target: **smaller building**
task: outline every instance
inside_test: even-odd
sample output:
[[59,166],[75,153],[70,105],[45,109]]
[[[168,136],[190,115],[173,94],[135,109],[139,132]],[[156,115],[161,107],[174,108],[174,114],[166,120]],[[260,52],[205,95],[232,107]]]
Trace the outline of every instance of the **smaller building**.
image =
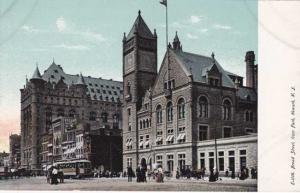
[[9,136],[10,151],[9,160],[9,164],[11,168],[19,168],[21,163],[21,149],[20,151],[21,145],[20,146],[21,140],[21,136],[17,134],[13,134]]
[[5,165],[4,162],[6,162],[7,158],[9,155],[9,154],[4,151],[2,152],[0,152],[0,167],[4,166]]
[[122,171],[122,140],[119,129],[106,128],[105,126],[101,126],[97,121],[90,122],[81,120],[82,119],[61,116],[52,120],[52,126],[47,135],[43,137],[42,149],[44,160],[43,165],[43,169],[55,162],[80,159],[85,159],[91,161],[92,168],[100,168],[111,171]]

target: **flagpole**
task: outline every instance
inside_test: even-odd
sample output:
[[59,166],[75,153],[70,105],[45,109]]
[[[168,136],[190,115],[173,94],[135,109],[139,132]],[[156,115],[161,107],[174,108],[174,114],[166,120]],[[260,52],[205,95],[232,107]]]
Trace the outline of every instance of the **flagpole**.
[[[167,57],[167,81],[171,80],[170,79],[169,72],[169,56],[168,41],[168,5],[167,0],[166,1],[166,6],[165,4],[166,10],[166,41]],[[169,83],[166,84],[169,85]]]

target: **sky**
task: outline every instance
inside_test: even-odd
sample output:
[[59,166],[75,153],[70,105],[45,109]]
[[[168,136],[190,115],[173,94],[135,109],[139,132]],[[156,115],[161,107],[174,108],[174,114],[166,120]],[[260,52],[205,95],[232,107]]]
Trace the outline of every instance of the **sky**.
[[[158,0],[28,0],[24,1],[18,0],[0,0],[0,7],[0,135],[0,152],[8,150],[9,133],[20,133],[20,89],[24,87],[26,76],[30,79],[37,64],[42,74],[48,68],[54,59],[56,64],[60,64],[67,74],[81,74],[116,80],[122,80],[122,40],[124,32],[128,33],[140,10],[141,14],[148,26],[152,31],[156,29],[158,37],[158,66],[160,66],[165,50],[165,8]],[[177,30],[184,51],[210,56],[213,51],[217,60],[226,70],[245,76],[245,67],[244,58],[246,51],[253,50],[257,54],[258,44],[257,21],[257,0],[168,0],[169,41],[172,41]]]

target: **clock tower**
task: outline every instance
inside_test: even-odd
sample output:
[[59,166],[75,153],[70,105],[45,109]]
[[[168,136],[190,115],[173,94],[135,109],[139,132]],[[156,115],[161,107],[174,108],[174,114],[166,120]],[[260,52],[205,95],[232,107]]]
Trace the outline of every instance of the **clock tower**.
[[123,137],[123,165],[128,166],[137,167],[139,158],[138,149],[139,132],[138,128],[137,113],[141,108],[143,98],[147,90],[153,85],[157,75],[157,39],[156,30],[152,33],[144,21],[139,10],[139,13],[128,35],[124,33],[123,42],[123,85],[124,89],[123,106],[123,117],[122,121]]
[[128,102],[136,103],[138,110],[141,106],[143,96],[144,97],[145,93],[153,84],[157,75],[157,39],[156,30],[152,33],[144,21],[141,15],[141,13],[139,10],[138,15],[127,37],[124,32],[123,43],[123,73],[124,95],[124,100],[125,104]]

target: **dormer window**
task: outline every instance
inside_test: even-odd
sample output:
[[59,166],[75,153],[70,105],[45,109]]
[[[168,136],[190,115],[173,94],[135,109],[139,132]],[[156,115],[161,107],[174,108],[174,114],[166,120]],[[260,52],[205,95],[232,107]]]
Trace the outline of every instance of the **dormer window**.
[[210,78],[208,79],[209,81],[209,85],[215,86],[219,86],[219,79],[214,78]]

